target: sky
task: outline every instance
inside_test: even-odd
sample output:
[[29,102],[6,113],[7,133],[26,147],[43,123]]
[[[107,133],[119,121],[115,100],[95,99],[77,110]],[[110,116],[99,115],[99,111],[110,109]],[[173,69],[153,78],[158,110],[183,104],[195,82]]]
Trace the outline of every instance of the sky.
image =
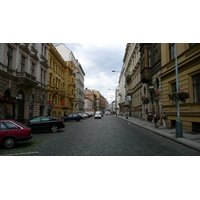
[[84,87],[89,89],[93,89],[99,91],[108,101],[110,103],[115,100],[115,90],[118,85],[119,77],[120,72],[112,72],[112,70],[121,71],[123,63],[123,58],[125,53],[126,43],[64,43],[73,53],[75,57],[80,63],[85,73],[84,82]]

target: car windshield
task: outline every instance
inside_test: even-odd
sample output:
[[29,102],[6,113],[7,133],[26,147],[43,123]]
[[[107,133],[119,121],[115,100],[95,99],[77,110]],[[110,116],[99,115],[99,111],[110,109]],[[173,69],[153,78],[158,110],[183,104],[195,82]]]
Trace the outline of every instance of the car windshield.
[[100,112],[96,112],[96,114],[102,114]]

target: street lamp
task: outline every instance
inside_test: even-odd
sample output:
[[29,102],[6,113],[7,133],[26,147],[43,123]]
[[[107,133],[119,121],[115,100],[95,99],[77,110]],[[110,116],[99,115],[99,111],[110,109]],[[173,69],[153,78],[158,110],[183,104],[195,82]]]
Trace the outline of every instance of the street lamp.
[[[180,137],[184,136],[182,134],[182,123],[180,119],[180,106],[178,98],[176,101],[177,109],[177,115],[178,119],[176,121],[176,137]],[[177,94],[179,90],[178,81],[179,83],[178,78],[178,67],[177,54],[177,50],[176,43],[174,43],[175,53],[175,62],[176,78],[176,90]]]
[[120,72],[122,71],[118,71],[112,70],[112,72]]

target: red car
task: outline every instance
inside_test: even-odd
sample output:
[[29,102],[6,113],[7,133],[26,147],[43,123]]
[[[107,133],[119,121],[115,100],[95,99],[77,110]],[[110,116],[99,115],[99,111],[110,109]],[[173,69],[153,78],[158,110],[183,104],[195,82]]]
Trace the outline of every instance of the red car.
[[24,141],[28,140],[32,138],[31,128],[28,127],[14,120],[0,120],[0,144],[2,145],[6,148],[13,148],[16,144],[16,143],[20,141]]

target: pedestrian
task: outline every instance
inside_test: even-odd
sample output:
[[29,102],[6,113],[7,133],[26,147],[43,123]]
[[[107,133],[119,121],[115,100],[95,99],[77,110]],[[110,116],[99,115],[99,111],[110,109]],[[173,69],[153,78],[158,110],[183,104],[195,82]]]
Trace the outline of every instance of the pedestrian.
[[154,113],[153,118],[155,126],[155,128],[156,128],[160,127],[158,125],[158,120],[160,119],[158,114],[156,113]]
[[164,129],[166,129],[166,126],[167,116],[165,112],[163,112],[162,115],[162,121]]

